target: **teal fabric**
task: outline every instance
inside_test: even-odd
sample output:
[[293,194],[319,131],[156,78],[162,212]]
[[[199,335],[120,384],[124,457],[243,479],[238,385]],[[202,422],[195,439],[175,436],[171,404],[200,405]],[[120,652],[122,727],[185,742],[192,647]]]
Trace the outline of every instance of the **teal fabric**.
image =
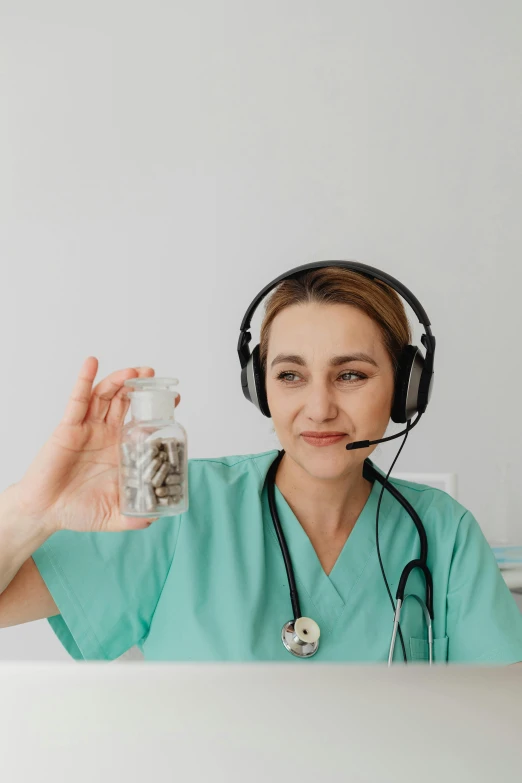
[[[212,661],[217,660],[274,660],[309,665],[325,661],[386,662],[392,626],[392,611],[380,570],[375,543],[375,514],[381,487],[376,483],[331,573],[327,577],[308,538],[279,489],[275,488],[276,503],[294,566],[303,614],[316,620],[321,628],[320,650],[312,659],[300,660],[290,655],[281,644],[281,627],[291,616],[287,577],[269,511],[265,476],[278,451],[257,454],[189,461],[189,510],[179,516],[162,518],[145,530],[120,533],[57,532],[32,556],[61,613],[48,621],[65,647],[77,659],[114,659],[137,643],[148,660]],[[434,579],[434,654],[436,662],[507,664],[522,661],[522,617],[501,575],[492,552],[472,514],[444,492],[420,484],[392,480],[421,516],[427,532],[429,551],[428,561]],[[380,509],[380,550],[393,595],[405,563],[418,556],[419,544],[415,527],[398,502],[385,491]],[[409,660],[423,662],[429,657],[422,608],[411,598],[405,602],[401,623]],[[413,571],[406,591],[424,596],[423,576]],[[397,641],[394,660],[401,661],[402,651]]]

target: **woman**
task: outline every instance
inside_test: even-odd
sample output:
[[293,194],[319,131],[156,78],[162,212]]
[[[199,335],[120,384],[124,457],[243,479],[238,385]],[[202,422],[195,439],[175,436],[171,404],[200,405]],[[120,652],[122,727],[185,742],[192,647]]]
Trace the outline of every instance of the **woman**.
[[[117,436],[127,410],[122,388],[125,378],[154,374],[151,368],[121,371],[110,376],[91,391],[98,365],[92,357],[84,364],[62,422],[22,480],[5,493],[0,537],[0,626],[47,617],[64,646],[77,659],[114,659],[137,643],[147,660],[295,660],[281,644],[281,628],[291,617],[287,575],[271,518],[265,478],[279,452],[189,460],[190,509],[183,515],[143,521],[119,518],[117,480]],[[381,487],[363,476],[363,462],[374,449],[345,450],[348,442],[383,436],[390,418],[398,356],[411,337],[401,298],[386,286],[348,270],[329,267],[282,282],[269,298],[261,331],[260,360],[265,372],[267,399],[276,433],[284,451],[275,475],[275,501],[292,560],[303,615],[316,619],[321,628],[320,648],[311,661],[387,661],[392,614],[375,544],[375,514]],[[522,617],[502,578],[491,551],[471,513],[445,493],[422,485],[392,480],[421,517],[427,532],[434,587],[434,661],[510,664],[522,660]],[[418,555],[418,535],[403,507],[385,491],[380,509],[380,548],[390,588],[394,593],[404,564]],[[423,611],[411,601],[400,620],[408,660],[427,660],[428,653]],[[408,592],[424,596],[423,576],[417,570],[408,579]],[[402,650],[396,645],[394,660],[402,661]]]

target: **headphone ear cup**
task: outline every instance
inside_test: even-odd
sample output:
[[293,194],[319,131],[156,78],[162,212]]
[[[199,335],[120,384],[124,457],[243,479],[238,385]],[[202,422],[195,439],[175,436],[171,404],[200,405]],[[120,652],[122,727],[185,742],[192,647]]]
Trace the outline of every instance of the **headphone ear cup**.
[[260,410],[262,414],[269,418],[271,417],[267,398],[264,373],[261,366],[259,355],[259,345],[256,345],[252,352],[249,362],[251,363],[251,375],[255,392],[256,400],[252,400]]
[[424,358],[418,347],[410,345],[406,345],[400,357],[396,375],[394,399],[391,412],[391,420],[397,423],[405,423],[413,417],[418,411],[418,401],[420,381],[424,365]]

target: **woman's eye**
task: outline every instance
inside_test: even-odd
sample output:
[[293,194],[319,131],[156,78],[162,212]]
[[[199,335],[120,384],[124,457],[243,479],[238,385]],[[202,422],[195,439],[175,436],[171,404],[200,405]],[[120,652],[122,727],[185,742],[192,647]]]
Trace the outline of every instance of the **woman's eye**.
[[295,373],[287,372],[282,372],[277,376],[278,378],[278,380],[287,381],[288,381],[288,376],[296,376],[296,374]]
[[367,377],[360,373],[352,372],[345,372],[347,373],[343,373],[340,377],[347,376],[351,376],[352,380],[347,382],[353,382],[364,378]]
[[[355,372],[347,372],[340,374],[339,379],[347,378],[345,377],[350,375],[351,379],[349,380],[345,380],[346,383],[353,383],[359,380],[365,379],[366,377],[364,374]],[[280,380],[285,383],[294,383],[291,379],[293,377],[298,377],[296,373],[284,371],[277,376],[279,381]]]

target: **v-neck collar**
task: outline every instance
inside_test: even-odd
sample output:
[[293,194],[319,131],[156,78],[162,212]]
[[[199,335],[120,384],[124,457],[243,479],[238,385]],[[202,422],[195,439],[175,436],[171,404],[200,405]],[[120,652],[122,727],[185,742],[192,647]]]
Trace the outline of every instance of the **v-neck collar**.
[[[309,538],[279,488],[275,485],[275,502],[284,536],[286,540],[299,590],[304,589],[328,626],[332,627],[335,621],[343,611],[351,591],[360,578],[372,557],[376,555],[375,532],[375,519],[381,484],[375,480],[368,498],[329,575],[325,573]],[[385,491],[382,498],[379,516],[381,530],[389,510],[390,494]],[[280,551],[272,522],[265,485],[263,494],[267,520],[271,528],[275,544]]]

